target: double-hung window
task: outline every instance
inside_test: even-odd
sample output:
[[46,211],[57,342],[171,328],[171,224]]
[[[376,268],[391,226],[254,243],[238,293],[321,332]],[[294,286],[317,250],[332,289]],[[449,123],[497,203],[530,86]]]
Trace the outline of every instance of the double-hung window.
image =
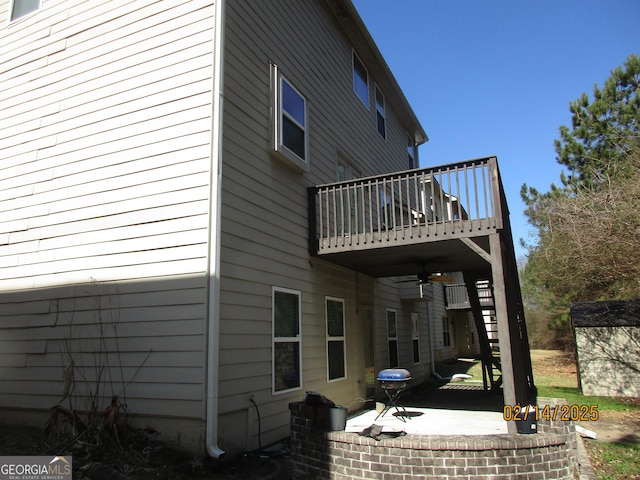
[[344,306],[344,300],[338,298],[326,297],[327,344],[327,377],[328,381],[346,378],[345,345]]
[[369,86],[368,73],[364,65],[355,52],[352,53],[353,61],[353,87],[354,91],[363,103],[368,110],[369,108]]
[[447,317],[443,316],[442,319],[442,326],[443,342],[443,346],[451,346],[451,339],[449,323]]
[[272,149],[282,157],[295,166],[305,171],[309,171],[308,143],[307,99],[294,86],[289,80],[280,73],[276,65],[272,64],[271,68],[272,86],[272,109],[274,113],[272,120]]
[[411,326],[412,338],[413,360],[415,364],[420,363],[420,353],[419,330],[419,314],[415,312],[411,312]]
[[41,0],[13,0],[11,7],[10,21],[14,21],[35,11],[40,9],[41,4]]
[[386,123],[385,102],[385,98],[383,94],[380,89],[376,86],[375,93],[376,91],[376,110],[377,126],[377,130],[383,139],[386,139]]
[[407,133],[407,141],[408,163],[408,169],[414,169],[418,167],[417,163],[416,146],[414,141],[412,137]]
[[273,393],[279,393],[301,388],[301,337],[300,333],[301,317],[301,294],[297,291],[276,287],[272,288],[272,323],[273,339],[272,358],[273,380]]
[[399,365],[398,356],[398,346],[397,323],[397,311],[388,309],[387,312],[387,328],[388,336],[389,358],[389,364],[390,368],[394,368]]

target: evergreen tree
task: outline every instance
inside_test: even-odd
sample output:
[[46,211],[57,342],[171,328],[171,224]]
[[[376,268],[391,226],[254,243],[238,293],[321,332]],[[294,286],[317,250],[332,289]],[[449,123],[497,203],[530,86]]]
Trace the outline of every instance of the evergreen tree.
[[567,338],[568,308],[571,302],[588,300],[640,298],[640,57],[632,54],[623,66],[614,69],[602,88],[594,87],[593,100],[584,94],[569,105],[572,116],[571,128],[560,126],[560,138],[554,142],[558,162],[569,173],[560,175],[560,185],[552,184],[545,194],[523,184],[521,194],[527,206],[525,212],[529,222],[537,230],[537,244],[528,246],[529,254],[523,277],[525,300],[528,292],[536,292],[528,301],[545,312],[550,320],[548,324],[558,338]]

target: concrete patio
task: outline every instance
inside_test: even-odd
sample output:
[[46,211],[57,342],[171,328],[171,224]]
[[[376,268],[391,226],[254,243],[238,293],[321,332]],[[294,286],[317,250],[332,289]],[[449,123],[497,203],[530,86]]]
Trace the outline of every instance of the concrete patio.
[[382,433],[393,433],[402,432],[419,435],[487,435],[507,433],[507,424],[503,418],[502,395],[483,391],[481,386],[465,384],[449,384],[415,395],[403,394],[398,402],[399,409],[392,407],[377,419],[382,404],[378,404],[378,410],[371,409],[359,411],[348,418],[345,432],[359,433],[373,425],[382,426]]

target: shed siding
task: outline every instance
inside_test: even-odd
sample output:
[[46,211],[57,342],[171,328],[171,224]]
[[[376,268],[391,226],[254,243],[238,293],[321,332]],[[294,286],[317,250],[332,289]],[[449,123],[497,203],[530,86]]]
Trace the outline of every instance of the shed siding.
[[3,383],[0,405],[7,407],[48,408],[62,400],[64,367],[73,359],[76,365],[77,393],[95,390],[96,377],[86,367],[98,362],[118,367],[103,395],[119,394],[128,404],[129,412],[200,418],[203,412],[205,349],[204,345],[212,95],[213,1],[43,1],[39,12],[9,24],[10,0],[0,2],[0,248],[0,377]]
[[[406,132],[391,104],[387,104],[387,141],[377,133],[374,99],[375,77],[370,79],[371,107],[367,110],[352,89],[352,46],[324,2],[285,0],[254,2],[240,0],[227,3],[225,66],[225,108],[222,210],[220,384],[221,433],[235,434],[237,443],[246,442],[246,448],[257,448],[257,415],[250,399],[255,401],[260,413],[263,444],[288,435],[288,402],[301,400],[306,390],[317,390],[339,403],[355,408],[365,392],[361,305],[374,306],[378,342],[385,342],[387,330],[378,327],[385,317],[385,306],[393,305],[403,319],[403,342],[410,363],[411,335],[405,328],[410,314],[402,311],[396,287],[384,283],[374,291],[374,279],[311,257],[308,252],[307,186],[336,181],[336,164],[339,156],[364,175],[407,169]],[[270,62],[277,64],[281,73],[305,96],[308,106],[310,172],[300,173],[269,153],[270,123]],[[272,324],[271,299],[273,286],[299,290],[302,298],[302,389],[273,396],[271,378]],[[327,383],[325,296],[344,298],[347,353],[347,379]],[[373,293],[381,292],[390,303],[379,302]]]
[[593,396],[634,397],[640,397],[640,327],[634,326],[591,326],[587,327],[574,327],[580,385],[583,394]]

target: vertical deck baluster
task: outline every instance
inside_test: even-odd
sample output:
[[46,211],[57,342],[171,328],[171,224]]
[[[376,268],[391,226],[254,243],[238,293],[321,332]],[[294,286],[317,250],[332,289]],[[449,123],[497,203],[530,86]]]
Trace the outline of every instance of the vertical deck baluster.
[[358,231],[361,236],[361,240],[364,242],[366,238],[365,234],[366,216],[365,190],[365,186],[364,182],[360,184],[359,192],[360,190],[360,222],[358,226]]
[[325,203],[325,211],[326,219],[325,223],[326,233],[325,231],[326,239],[326,245],[330,247],[330,235],[331,223],[330,225],[331,218],[329,204],[329,188],[326,188],[324,193]]
[[376,227],[378,232],[378,241],[381,241],[381,237],[382,227],[380,211],[381,210],[380,205],[381,201],[380,194],[379,182],[377,178],[375,182],[376,195],[377,223]]
[[[346,213],[343,208],[343,225],[346,224],[346,234],[347,235],[343,234],[345,245],[352,246],[352,232],[351,209],[351,198],[350,187],[351,186],[347,185],[342,188],[346,188],[346,202],[347,204]],[[343,197],[345,195],[343,192]]]
[[437,180],[435,172],[431,174],[430,184],[431,188],[430,205],[431,209],[432,217],[431,221],[435,228],[435,234],[437,235],[437,231],[438,214],[437,210],[438,208],[436,200],[436,193],[435,184]]
[[422,212],[421,211],[421,205],[420,198],[418,194],[419,193],[418,184],[418,177],[417,173],[412,173],[413,183],[413,196],[415,203],[415,219],[417,235],[420,239],[422,236],[420,216]]
[[[397,211],[399,212],[400,222],[400,232],[401,238],[403,241],[405,237],[404,226],[404,204],[403,200],[404,195],[402,185],[402,176],[397,176],[398,192],[398,204]],[[398,229],[396,229],[396,240],[398,235]]]
[[368,199],[368,205],[367,209],[369,214],[369,222],[367,230],[368,236],[368,241],[371,242],[373,241],[373,214],[372,191],[372,187],[370,179],[367,183]]
[[[446,234],[448,229],[447,227],[451,227],[451,231],[453,232],[453,211],[450,207],[451,201],[451,169],[448,167],[446,171],[447,175],[447,193],[447,197],[445,197],[444,182],[440,184],[440,190],[442,193],[442,199],[447,198],[447,202],[442,201],[442,208],[448,208],[442,213],[445,213],[444,218],[444,230]],[[456,178],[458,175],[458,167],[456,167]],[[457,191],[456,193],[456,198],[460,198]],[[458,192],[460,189],[458,187]]]
[[339,232],[338,217],[338,199],[336,193],[339,187],[334,187],[333,190],[333,234],[335,239],[334,241],[336,248],[338,245]]
[[[455,174],[456,194],[455,199],[456,197],[456,203],[459,204],[461,203],[461,198],[460,194],[461,190],[460,183],[460,171],[456,168]],[[451,221],[452,232],[455,232],[456,228],[456,225],[461,225],[455,221],[455,209],[452,201],[450,201]],[[466,167],[463,167],[463,172],[464,172]]]
[[[464,216],[462,213],[463,209],[462,207],[462,203],[459,198],[458,201],[458,216],[460,228],[460,231],[464,231]],[[467,211],[467,219],[470,223],[471,219],[470,217],[469,219],[469,214]],[[465,172],[465,186],[466,184],[466,174]]]
[[[473,208],[470,202],[469,188],[469,184],[468,175],[469,169],[466,165],[464,171],[464,182],[466,201],[467,206],[468,210],[468,214],[471,215],[471,211],[469,211]],[[472,163],[471,168],[475,170],[475,167]]]
[[489,202],[487,198],[487,186],[489,183],[487,180],[487,170],[488,166],[485,164],[483,167],[482,171],[483,189],[483,193],[485,208],[485,216],[486,218],[490,218],[489,209]]
[[393,234],[394,240],[397,240],[397,231],[396,227],[397,223],[396,215],[397,205],[396,207],[395,182],[392,175],[390,179],[391,193],[391,201],[392,209],[391,207],[392,217],[392,222]]
[[323,203],[322,188],[315,188],[315,195],[318,206],[317,218],[318,224],[318,229],[319,243],[318,245],[319,249],[322,249],[324,242],[324,232]]
[[[480,220],[480,210],[478,193],[477,174],[478,167],[476,166],[473,170],[473,188],[476,207],[476,218]],[[479,168],[483,168],[481,164]]]
[[[425,221],[425,235],[429,237],[430,229],[430,222],[429,213],[431,209],[431,205],[428,205],[429,201],[429,194],[427,190],[428,188],[426,176],[424,170],[421,175],[421,188],[420,192],[421,198],[420,200],[423,211],[424,209]],[[434,182],[430,179],[429,183],[430,185]]]

